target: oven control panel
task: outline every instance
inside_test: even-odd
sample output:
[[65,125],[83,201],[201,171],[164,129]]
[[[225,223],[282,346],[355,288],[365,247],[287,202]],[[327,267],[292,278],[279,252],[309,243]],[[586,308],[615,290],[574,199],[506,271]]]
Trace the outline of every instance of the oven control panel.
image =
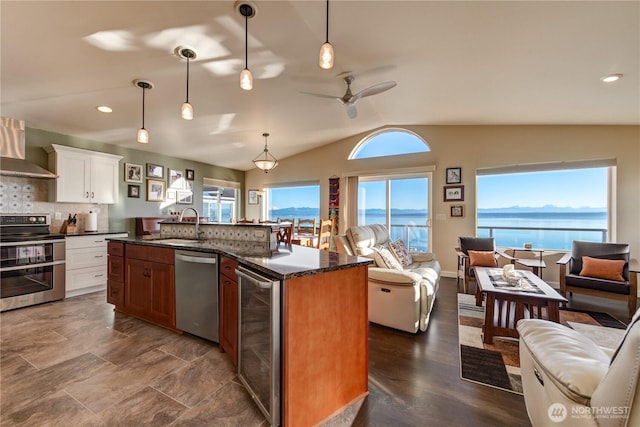
[[21,225],[50,225],[50,214],[25,214],[23,215],[0,215],[0,225],[4,226]]

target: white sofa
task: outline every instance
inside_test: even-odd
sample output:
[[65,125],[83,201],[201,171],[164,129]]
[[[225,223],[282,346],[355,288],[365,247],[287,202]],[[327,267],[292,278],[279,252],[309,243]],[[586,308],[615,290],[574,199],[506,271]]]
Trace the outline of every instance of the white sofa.
[[[403,266],[401,270],[374,266],[369,266],[368,281],[368,305],[369,321],[396,329],[411,332],[426,331],[430,315],[439,285],[440,271],[440,265],[432,253],[412,253],[413,264]],[[376,224],[364,226],[354,226],[349,228],[345,234],[335,236],[335,242],[337,251],[342,253],[373,258],[378,249],[388,247],[391,242],[389,233],[385,225]]]
[[633,317],[617,349],[602,347],[577,331],[550,321],[535,319],[525,319],[518,322],[517,328],[520,335],[520,357],[523,391],[527,412],[533,426],[571,426],[575,427],[640,426],[640,310]]

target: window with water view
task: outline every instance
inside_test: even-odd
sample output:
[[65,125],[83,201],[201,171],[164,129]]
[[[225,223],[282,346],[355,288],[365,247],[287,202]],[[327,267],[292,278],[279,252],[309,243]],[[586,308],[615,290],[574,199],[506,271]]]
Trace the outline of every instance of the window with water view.
[[605,242],[609,239],[608,221],[609,217],[608,202],[610,188],[609,179],[610,167],[594,167],[592,168],[553,170],[534,172],[486,174],[479,173],[477,177],[477,236],[482,237],[494,237],[498,247],[523,247],[524,243],[531,243],[534,248],[553,250],[570,250],[573,240]]
[[358,225],[385,224],[389,230],[392,240],[402,239],[411,251],[428,251],[429,245],[429,230],[427,225],[429,217],[429,181],[428,176],[412,177],[360,177],[358,184]]
[[266,188],[265,193],[266,219],[274,221],[278,219],[293,219],[297,222],[298,219],[313,219],[320,220],[320,188],[319,184],[313,184],[311,185],[295,185],[278,187]]

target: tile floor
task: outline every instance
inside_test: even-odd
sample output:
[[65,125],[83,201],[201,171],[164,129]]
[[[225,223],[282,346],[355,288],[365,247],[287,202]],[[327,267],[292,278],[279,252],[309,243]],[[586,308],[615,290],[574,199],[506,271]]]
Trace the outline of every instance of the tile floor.
[[0,345],[0,422],[2,426],[140,426],[144,425],[163,426],[203,425],[230,426],[267,426],[267,422],[239,381],[226,354],[220,353],[218,346],[187,336],[182,336],[113,311],[113,306],[105,303],[105,292],[99,292],[57,302],[6,312],[0,315],[1,340]]

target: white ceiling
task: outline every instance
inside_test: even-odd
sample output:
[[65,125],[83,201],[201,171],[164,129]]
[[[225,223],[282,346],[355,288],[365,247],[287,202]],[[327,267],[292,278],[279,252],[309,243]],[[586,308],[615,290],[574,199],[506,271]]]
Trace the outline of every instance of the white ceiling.
[[[316,62],[319,48],[324,41],[325,1],[256,1],[257,15],[249,21],[249,67],[255,76],[253,91],[239,89],[239,74],[244,65],[244,18],[237,13],[233,1],[66,1],[1,1],[1,114],[25,120],[26,126],[247,171],[265,143],[261,133],[270,132],[269,149],[281,159],[383,125],[452,124],[640,124],[640,2],[539,2],[331,1],[329,38],[337,52],[334,70],[321,70]],[[334,100],[304,95],[302,91],[342,96],[346,87],[338,74],[348,71],[355,73],[354,93],[382,81],[395,80],[398,87],[358,102],[358,118],[349,119],[343,106]],[[190,101],[195,111],[194,121],[183,121],[178,110],[185,99],[186,63],[173,53],[179,45],[192,47],[199,57],[191,63]],[[137,129],[141,126],[142,90],[132,84],[133,79],[147,79],[156,86],[146,94],[146,125],[152,142],[146,146],[135,142]],[[615,84],[602,84],[600,77],[609,73],[624,73],[624,77]],[[94,108],[104,103],[114,108],[112,114],[99,113]]]

